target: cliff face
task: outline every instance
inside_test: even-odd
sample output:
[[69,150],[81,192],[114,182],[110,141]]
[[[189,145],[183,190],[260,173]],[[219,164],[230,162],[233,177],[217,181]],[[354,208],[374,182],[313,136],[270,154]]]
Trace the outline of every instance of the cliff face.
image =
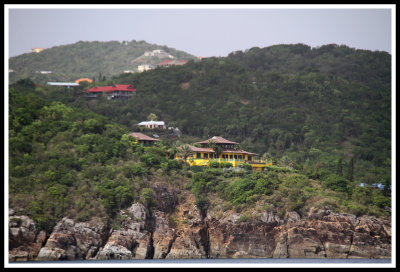
[[169,191],[156,190],[158,197],[163,196],[157,207],[150,211],[141,204],[135,203],[129,208],[121,212],[120,217],[124,219],[118,227],[110,228],[103,219],[94,219],[88,222],[76,222],[64,217],[54,228],[46,240],[46,233],[37,231],[35,222],[27,217],[10,214],[9,227],[9,262],[18,261],[37,260],[41,261],[83,259],[139,259],[152,258],[156,259],[203,258],[391,258],[391,222],[370,216],[357,217],[353,215],[335,213],[328,209],[321,210],[311,209],[307,215],[302,217],[295,212],[288,213],[283,220],[272,212],[253,213],[252,220],[244,221],[242,215],[231,212],[217,215],[210,209],[205,216],[195,207],[193,195],[188,194],[184,195],[185,199],[182,204],[177,204],[177,194]]

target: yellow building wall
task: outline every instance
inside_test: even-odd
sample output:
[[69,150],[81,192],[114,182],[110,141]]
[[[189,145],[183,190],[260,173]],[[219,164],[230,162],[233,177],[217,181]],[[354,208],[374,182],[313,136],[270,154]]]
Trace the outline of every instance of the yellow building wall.
[[[219,163],[224,162],[232,163],[232,166],[235,167],[248,161],[248,155],[229,153],[224,153],[220,155],[218,159],[216,158],[208,158],[210,157],[205,158],[204,153],[205,155],[205,152],[197,152],[190,156],[186,159],[187,163],[191,166],[195,165],[202,166],[210,166],[210,162],[213,161],[218,161]],[[269,165],[273,165],[271,161],[254,161],[254,156],[252,156],[252,161],[247,164],[249,164],[256,170],[263,170],[263,168]],[[222,158],[222,155],[232,155],[233,159],[230,159],[230,157],[227,159]],[[236,159],[235,160],[234,155],[240,156],[241,155],[243,159]],[[179,159],[183,160],[183,158],[176,154],[175,159]],[[200,158],[197,158],[197,153],[200,153]],[[255,163],[250,163],[253,162]]]

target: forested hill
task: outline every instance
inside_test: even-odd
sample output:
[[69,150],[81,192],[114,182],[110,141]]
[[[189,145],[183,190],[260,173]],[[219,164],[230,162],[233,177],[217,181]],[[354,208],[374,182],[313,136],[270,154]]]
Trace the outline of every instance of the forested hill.
[[[102,42],[98,41],[89,42],[84,40],[73,44],[52,47],[38,53],[28,53],[9,58],[9,69],[13,71],[9,73],[10,84],[18,80],[29,77],[36,82],[45,83],[51,81],[74,81],[80,78],[89,78],[97,80],[100,77],[110,78],[113,75],[122,73],[127,70],[137,71],[137,66],[145,64],[155,65],[164,59],[156,57],[144,56],[145,51],[161,50],[177,59],[185,59],[187,60],[196,59],[196,57],[185,52],[164,46],[134,40],[121,42],[117,41]],[[46,73],[39,73],[43,71]]]
[[85,90],[63,91],[54,87],[36,87],[35,92],[43,97],[64,102],[71,106],[87,108],[127,127],[131,130],[137,130],[137,123],[145,120],[150,113],[154,113],[169,126],[178,126],[184,134],[203,139],[216,135],[241,143],[244,149],[272,158],[275,163],[292,167],[306,172],[310,177],[320,178],[333,173],[344,175],[350,180],[368,183],[390,184],[391,150],[391,57],[388,53],[361,50],[333,44],[315,48],[302,44],[290,45],[279,45],[263,48],[252,48],[243,52],[234,52],[223,58],[208,58],[198,62],[191,61],[184,65],[168,68],[158,68],[147,72],[134,74],[121,74],[101,84],[133,84],[137,89],[136,95],[128,101],[99,99],[87,101]]
[[258,70],[278,72],[297,72],[303,74],[313,72],[334,75],[353,82],[357,82],[365,84],[370,87],[382,88],[389,89],[391,82],[391,56],[387,52],[379,51],[359,50],[343,45],[330,44],[315,48],[302,44],[296,44],[294,45],[279,45],[263,48],[254,47],[245,52],[239,51],[233,52],[229,55],[229,59],[238,62],[247,67],[254,70]]
[[[304,45],[279,45],[265,48],[253,48],[243,52],[235,52],[224,58],[208,58],[198,62],[190,61],[182,66],[159,68],[142,73],[118,75],[99,84],[133,84],[138,91],[128,100],[108,100],[104,97],[88,100],[85,93],[90,86],[85,83],[73,88],[39,85],[30,79],[19,80],[9,88],[9,176],[10,207],[20,207],[29,212],[41,229],[51,230],[57,221],[66,216],[81,221],[97,216],[118,217],[119,211],[137,201],[144,203],[148,206],[155,205],[151,186],[161,183],[184,190],[191,190],[199,207],[203,207],[217,195],[229,203],[254,211],[254,202],[260,207],[270,207],[282,213],[294,210],[307,214],[312,207],[323,208],[326,204],[337,211],[390,217],[391,187],[391,56],[386,53],[352,49],[345,46],[329,45],[314,49]],[[150,113],[154,113],[169,126],[179,127],[183,134],[179,141],[192,143],[216,135],[240,143],[241,148],[272,159],[275,166],[264,173],[233,174],[217,169],[188,170],[175,160],[167,159],[166,152],[179,142],[161,135],[160,146],[143,148],[134,144],[128,133],[139,130],[138,122],[145,120]],[[382,191],[371,185],[380,183],[386,186]],[[361,182],[372,186],[361,187]]]

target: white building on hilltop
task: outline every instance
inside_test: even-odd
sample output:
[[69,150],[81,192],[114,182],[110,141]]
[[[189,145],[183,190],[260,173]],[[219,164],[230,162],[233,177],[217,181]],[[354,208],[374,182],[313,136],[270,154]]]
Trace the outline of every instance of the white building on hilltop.
[[166,129],[166,126],[164,121],[144,121],[137,124],[140,126],[145,126],[147,128],[152,129],[157,128],[162,129]]
[[69,88],[72,87],[79,86],[79,83],[73,82],[47,82],[47,85],[50,86],[60,86]]

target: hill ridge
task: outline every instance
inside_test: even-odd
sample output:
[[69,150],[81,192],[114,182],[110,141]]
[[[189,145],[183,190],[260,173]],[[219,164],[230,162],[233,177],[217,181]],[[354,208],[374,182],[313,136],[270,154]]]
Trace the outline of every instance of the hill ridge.
[[[146,63],[141,62],[142,57],[146,51],[160,49],[170,54],[179,59],[195,60],[197,57],[183,51],[168,47],[149,43],[142,41],[134,41],[109,41],[105,42],[95,41],[81,41],[71,44],[56,46],[49,48],[38,53],[27,53],[17,56],[9,58],[9,72],[9,82],[13,83],[20,79],[29,78],[38,83],[44,83],[48,81],[73,81],[81,78],[88,77],[98,80],[100,74],[108,78],[124,72],[126,70],[137,71],[137,66],[143,64],[155,64],[159,62],[159,58],[148,58]],[[47,71],[43,74],[39,71]]]

